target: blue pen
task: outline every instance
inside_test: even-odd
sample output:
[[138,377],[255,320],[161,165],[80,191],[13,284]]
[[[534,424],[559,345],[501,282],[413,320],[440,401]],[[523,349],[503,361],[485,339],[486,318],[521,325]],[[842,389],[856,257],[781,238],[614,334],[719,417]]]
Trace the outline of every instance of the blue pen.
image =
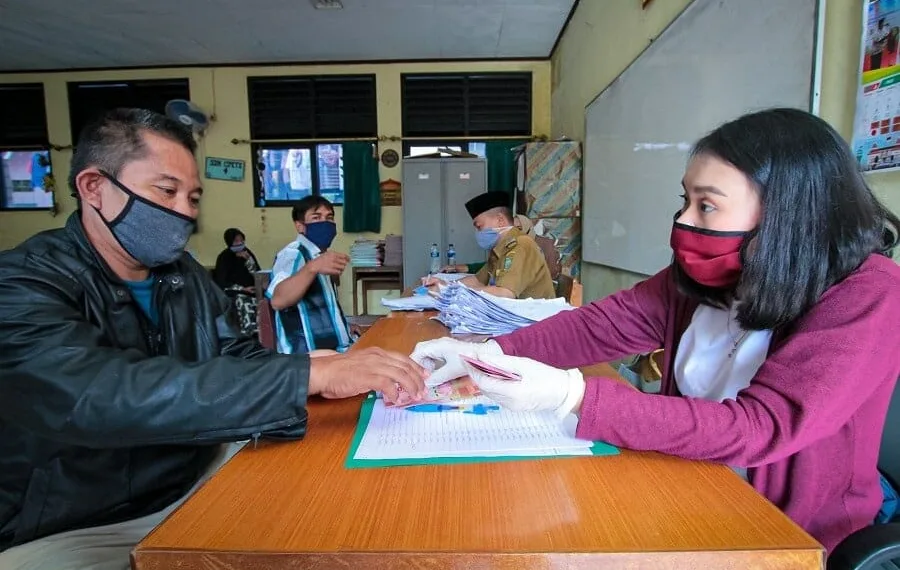
[[499,406],[495,405],[486,405],[482,404],[468,405],[423,404],[419,404],[404,408],[408,411],[418,412],[435,413],[450,411],[467,413],[475,415],[485,415],[489,412],[499,410]]

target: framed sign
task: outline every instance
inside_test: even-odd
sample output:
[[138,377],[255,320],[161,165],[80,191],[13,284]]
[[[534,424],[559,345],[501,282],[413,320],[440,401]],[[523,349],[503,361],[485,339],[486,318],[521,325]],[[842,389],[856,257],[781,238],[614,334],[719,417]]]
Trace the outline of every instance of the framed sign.
[[401,184],[398,180],[391,179],[380,182],[379,188],[381,194],[382,206],[402,206],[402,199]]
[[239,182],[244,180],[245,161],[241,160],[230,159],[211,157],[206,157],[205,176],[208,179],[231,181]]

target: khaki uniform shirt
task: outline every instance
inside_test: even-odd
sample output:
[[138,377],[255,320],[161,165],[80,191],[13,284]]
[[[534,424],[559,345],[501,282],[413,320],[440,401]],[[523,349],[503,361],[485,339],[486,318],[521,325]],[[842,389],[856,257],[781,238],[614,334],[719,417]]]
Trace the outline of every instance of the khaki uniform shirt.
[[533,239],[517,228],[512,228],[501,235],[496,245],[490,252],[487,262],[475,276],[482,285],[502,287],[508,289],[518,298],[539,298],[548,299],[556,297],[554,286],[542,251]]

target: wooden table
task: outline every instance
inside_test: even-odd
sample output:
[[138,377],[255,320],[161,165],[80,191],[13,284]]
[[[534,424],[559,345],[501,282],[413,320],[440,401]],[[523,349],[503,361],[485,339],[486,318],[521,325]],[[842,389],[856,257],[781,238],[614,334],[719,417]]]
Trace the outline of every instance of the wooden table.
[[[823,567],[823,548],[725,466],[625,450],[613,457],[556,458],[532,461],[347,470],[343,466],[360,407],[360,398],[341,401],[310,400],[309,432],[304,442],[268,444],[242,451],[135,549],[133,558],[136,570],[293,569],[361,568],[374,570],[459,568],[496,569],[595,569],[599,568],[698,569],[810,569]],[[357,344],[409,352],[416,341],[443,336],[447,330],[421,313],[394,314],[378,322]],[[593,367],[594,374],[615,374],[607,365]]]
[[[354,315],[368,315],[368,291],[373,290],[403,290],[403,275],[402,266],[381,266],[377,267],[352,267],[352,277],[353,311]],[[363,313],[358,312],[358,284],[361,280],[362,284],[362,297]]]

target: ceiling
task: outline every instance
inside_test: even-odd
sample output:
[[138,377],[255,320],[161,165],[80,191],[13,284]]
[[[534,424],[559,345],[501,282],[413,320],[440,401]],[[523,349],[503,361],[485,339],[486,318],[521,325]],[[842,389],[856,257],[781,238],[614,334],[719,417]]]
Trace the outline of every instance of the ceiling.
[[0,67],[1,71],[151,66],[323,61],[547,58],[575,0],[343,0],[341,10],[317,10],[309,0],[95,0],[0,0]]

